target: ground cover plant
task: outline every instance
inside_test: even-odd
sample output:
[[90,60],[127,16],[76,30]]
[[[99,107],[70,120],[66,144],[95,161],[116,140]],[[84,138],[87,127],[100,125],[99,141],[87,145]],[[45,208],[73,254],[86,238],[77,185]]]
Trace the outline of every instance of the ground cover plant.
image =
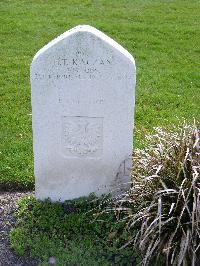
[[127,244],[131,244],[140,250],[143,258],[143,265],[156,265],[155,258],[163,257],[165,261],[165,265],[200,265],[200,132],[196,126],[191,126],[185,125],[176,132],[166,132],[158,128],[156,130],[156,134],[150,137],[150,142],[148,146],[145,150],[136,150],[134,154],[133,181],[133,188],[123,198],[118,201],[116,209],[121,213],[126,214],[123,220],[126,221],[126,229],[129,228],[131,235],[131,231],[137,224],[138,231]]
[[53,257],[58,265],[137,265],[139,262],[139,255],[131,249],[119,250],[120,244],[125,244],[127,240],[127,235],[124,229],[123,222],[115,223],[116,218],[113,211],[109,213],[103,212],[104,206],[108,200],[97,199],[92,195],[88,198],[83,198],[63,203],[51,203],[48,199],[44,202],[38,201],[33,197],[27,197],[21,200],[16,214],[17,221],[16,228],[13,229],[10,235],[11,243],[12,247],[19,256],[26,255],[40,259],[40,265],[49,265],[48,263]]
[[0,2],[1,18],[1,24],[0,33],[1,37],[0,50],[1,67],[0,72],[1,102],[0,109],[1,116],[0,181],[0,190],[25,190],[34,188],[31,118],[29,71],[30,64],[35,53],[48,42],[65,31],[79,24],[88,24],[98,28],[113,38],[125,47],[136,58],[137,74],[135,128],[135,136],[134,143],[138,147],[142,138],[146,133],[151,132],[153,127],[173,124],[177,124],[182,116],[192,121],[193,116],[200,119],[199,104],[199,93],[197,67],[199,60],[198,54],[199,38],[199,7],[198,1],[173,0],[175,1],[151,0],[67,0],[60,1],[50,0],[46,1],[40,0],[29,1],[25,0],[16,0],[10,1],[6,0]]

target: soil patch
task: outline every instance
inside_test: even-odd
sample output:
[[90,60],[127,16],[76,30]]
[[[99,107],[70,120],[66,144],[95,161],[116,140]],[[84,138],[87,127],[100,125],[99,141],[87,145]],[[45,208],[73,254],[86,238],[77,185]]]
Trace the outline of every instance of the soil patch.
[[13,216],[13,214],[16,209],[16,204],[19,199],[25,197],[25,196],[34,195],[34,193],[32,192],[0,192],[0,266],[35,266],[39,264],[38,260],[26,257],[20,257],[15,254],[10,247],[9,239],[8,235],[12,227],[14,227],[15,223],[15,219]]

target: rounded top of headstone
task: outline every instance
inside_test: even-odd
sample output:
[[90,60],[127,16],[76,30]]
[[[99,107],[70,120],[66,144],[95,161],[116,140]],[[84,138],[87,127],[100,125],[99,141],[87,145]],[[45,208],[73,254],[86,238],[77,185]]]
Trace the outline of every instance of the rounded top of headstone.
[[119,44],[111,38],[107,36],[107,35],[93,27],[88,25],[79,25],[69,30],[58,36],[58,37],[51,41],[37,52],[33,59],[32,63],[37,59],[44,53],[55,45],[62,41],[62,40],[66,39],[71,36],[80,32],[85,32],[90,33],[90,34],[95,36],[114,48],[115,49],[122,54],[133,63],[135,64],[135,62],[133,56],[125,49]]

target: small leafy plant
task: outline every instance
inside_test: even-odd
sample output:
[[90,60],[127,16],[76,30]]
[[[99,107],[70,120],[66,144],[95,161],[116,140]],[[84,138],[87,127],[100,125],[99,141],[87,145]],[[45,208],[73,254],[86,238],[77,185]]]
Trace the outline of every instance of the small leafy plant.
[[200,265],[200,132],[195,125],[191,126],[184,124],[177,133],[171,132],[166,132],[159,128],[156,129],[156,134],[149,137],[150,144],[146,150],[136,150],[133,157],[133,184],[131,189],[124,197],[117,201],[117,205],[116,209],[120,214],[122,213],[130,235],[132,229],[136,227],[140,229],[123,247],[132,244],[140,250],[143,260],[143,265],[155,265],[161,257],[165,261],[163,264],[168,265]]
[[20,257],[24,255],[40,259],[41,265],[48,265],[49,258],[53,257],[56,261],[56,265],[117,265],[131,265],[138,260],[137,254],[130,249],[123,250],[119,250],[120,245],[127,241],[126,233],[123,229],[123,223],[116,223],[116,219],[114,213],[104,213],[101,217],[101,222],[98,218],[104,208],[107,201],[107,197],[97,198],[93,195],[69,201],[53,203],[50,200],[42,201],[37,200],[33,197],[27,197],[21,200],[18,204],[16,215],[17,220],[16,227],[11,231],[10,236],[11,246]]

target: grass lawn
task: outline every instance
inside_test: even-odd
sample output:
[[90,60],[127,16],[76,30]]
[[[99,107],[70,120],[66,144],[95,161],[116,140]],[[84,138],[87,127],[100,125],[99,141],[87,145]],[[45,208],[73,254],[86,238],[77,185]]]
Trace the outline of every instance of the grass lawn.
[[182,117],[191,121],[193,117],[200,118],[199,106],[200,92],[197,68],[199,61],[198,47],[199,43],[200,6],[198,1],[176,0],[171,1],[155,0],[70,0],[51,0],[47,1],[37,0],[32,1],[24,0],[0,1],[1,19],[0,37],[1,35],[0,54],[1,67],[0,72],[1,102],[1,122],[0,127],[1,131],[0,166],[0,188],[25,189],[34,188],[31,118],[30,88],[29,79],[29,67],[34,54],[44,45],[63,32],[79,24],[89,24],[101,30],[124,46],[136,58],[137,74],[135,128],[135,146],[139,146],[146,133],[151,132],[154,126],[162,126],[169,127],[173,124],[177,125]]

